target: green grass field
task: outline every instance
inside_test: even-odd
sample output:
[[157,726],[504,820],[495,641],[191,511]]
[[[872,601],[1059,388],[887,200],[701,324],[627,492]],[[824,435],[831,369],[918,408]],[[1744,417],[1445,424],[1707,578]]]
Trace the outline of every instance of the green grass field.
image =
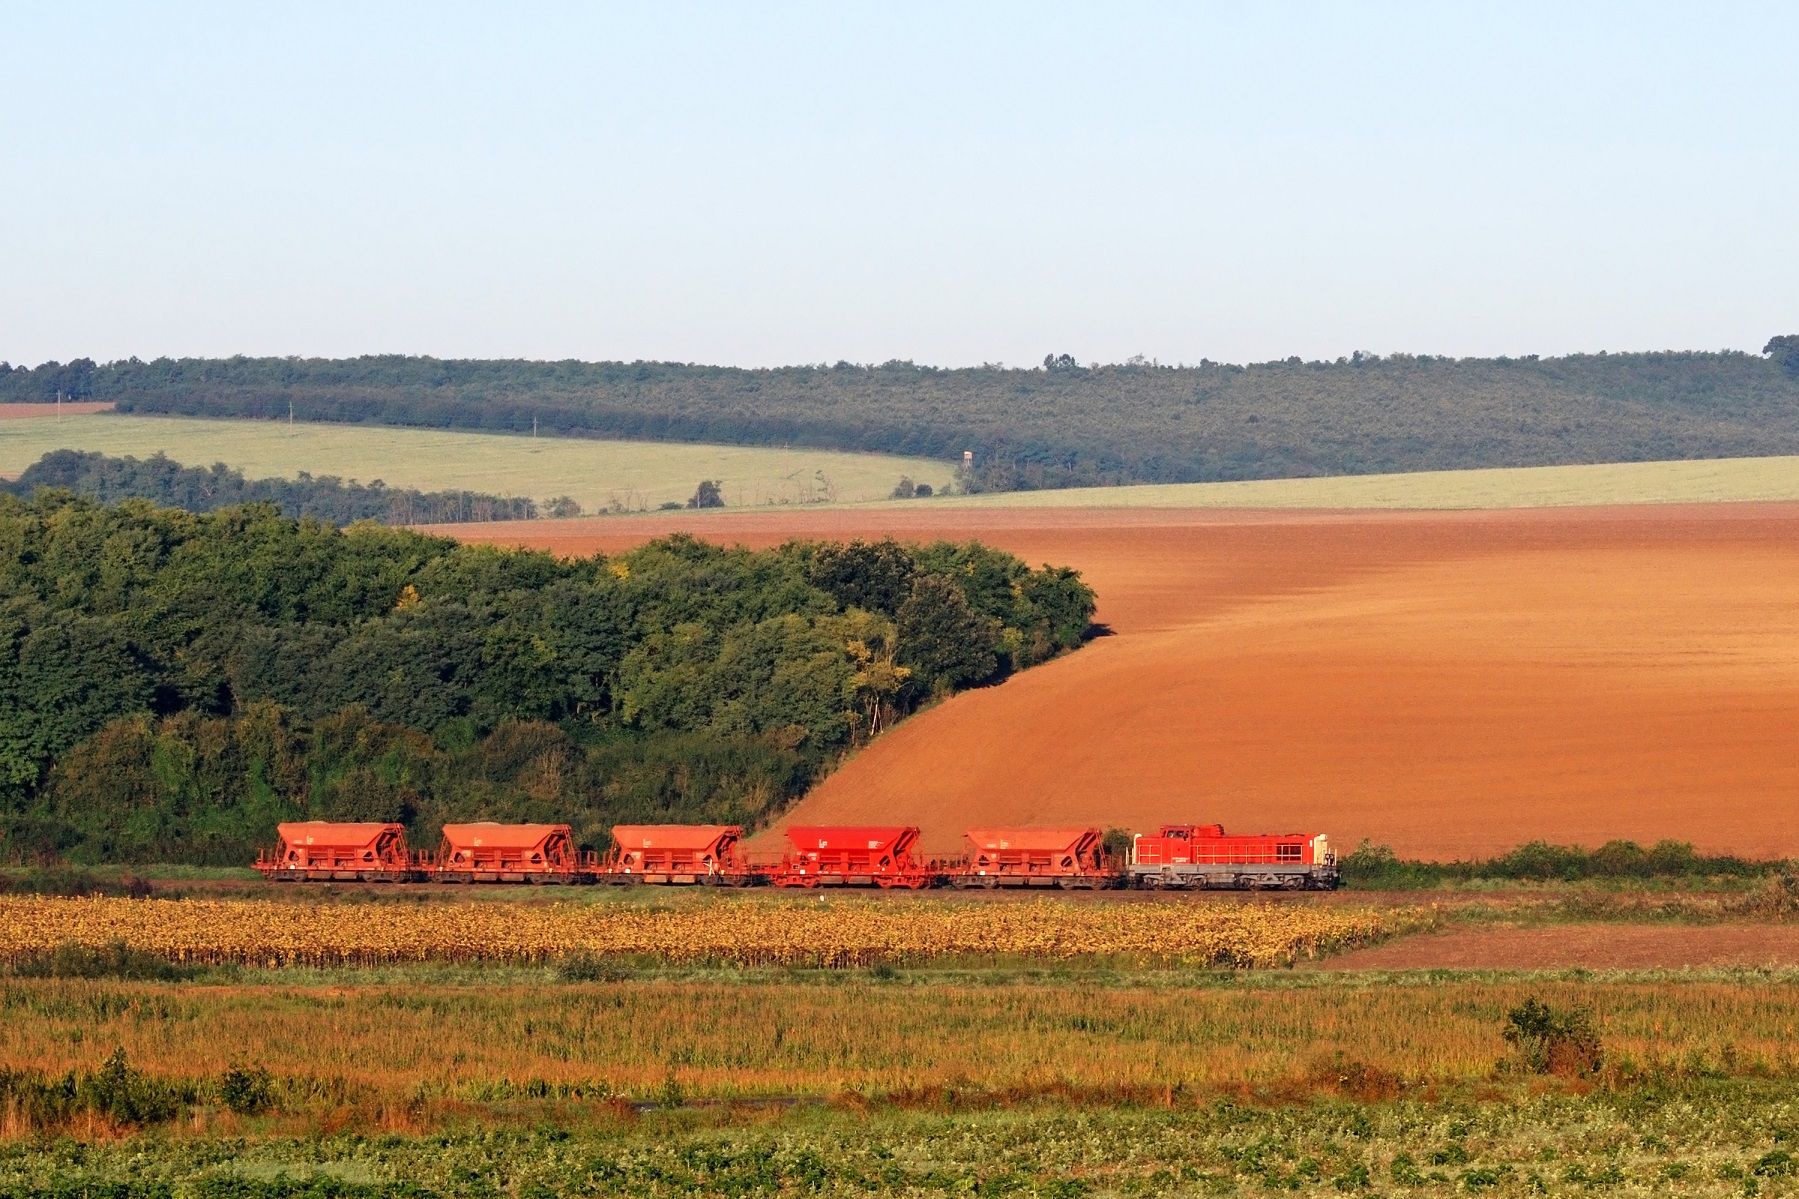
[[0,420],[0,473],[16,475],[48,451],[65,448],[144,457],[160,451],[182,464],[207,466],[220,461],[252,478],[292,477],[300,471],[425,490],[464,489],[545,499],[566,493],[589,511],[653,509],[661,503],[687,500],[701,479],[718,479],[731,507],[874,500],[886,497],[903,474],[940,490],[953,479],[953,465],[930,460],[825,451],[513,436],[365,426],[129,416],[104,414]]
[[957,506],[1006,507],[1056,507],[1462,509],[1799,499],[1799,456],[1449,471],[1217,483],[1149,485],[1002,493],[955,499]]

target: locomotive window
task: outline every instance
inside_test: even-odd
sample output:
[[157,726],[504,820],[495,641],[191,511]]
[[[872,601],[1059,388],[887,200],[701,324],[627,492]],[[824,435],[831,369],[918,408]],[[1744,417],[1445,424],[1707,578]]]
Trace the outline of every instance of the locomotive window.
[[1302,846],[1297,843],[1282,843],[1277,846],[1277,860],[1284,862],[1297,862],[1301,860],[1302,854]]

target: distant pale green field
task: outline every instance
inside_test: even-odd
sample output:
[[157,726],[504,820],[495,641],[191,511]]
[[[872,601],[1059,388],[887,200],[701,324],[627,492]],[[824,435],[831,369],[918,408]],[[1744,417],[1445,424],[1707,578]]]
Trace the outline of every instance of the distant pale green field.
[[727,504],[734,507],[827,502],[857,502],[886,498],[903,474],[940,490],[953,479],[953,465],[930,460],[824,451],[515,436],[365,426],[128,416],[105,414],[0,420],[0,473],[18,474],[48,451],[65,448],[142,457],[161,451],[182,464],[207,466],[220,461],[252,478],[292,477],[300,471],[425,490],[462,489],[543,499],[567,494],[589,511],[651,509],[664,502],[687,500],[701,479],[720,479]]
[[[17,474],[50,449],[69,448],[145,456],[160,451],[187,465],[226,463],[253,478],[310,473],[424,489],[465,489],[538,498],[570,494],[588,511],[653,509],[661,503],[688,499],[700,478],[720,479],[730,507],[883,501],[902,474],[942,490],[953,480],[953,465],[932,460],[821,451],[516,436],[366,426],[127,416],[99,414],[0,420],[0,473]],[[1222,483],[1152,485],[1007,493],[929,501],[981,508],[1051,507],[1456,509],[1799,499],[1799,457],[1751,458],[1430,472]]]
[[1472,470],[1221,483],[1153,485],[1006,493],[955,498],[954,505],[1003,508],[1054,507],[1460,509],[1799,499],[1799,457],[1752,458]]

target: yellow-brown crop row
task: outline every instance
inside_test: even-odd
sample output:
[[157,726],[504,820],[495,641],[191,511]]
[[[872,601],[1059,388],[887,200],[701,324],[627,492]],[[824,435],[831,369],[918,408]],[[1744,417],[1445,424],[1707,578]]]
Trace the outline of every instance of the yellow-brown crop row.
[[1113,955],[1154,963],[1251,967],[1277,966],[1421,926],[1429,917],[1422,911],[1299,904],[1071,903],[1048,899],[995,903],[937,900],[893,902],[847,897],[787,903],[728,899],[667,909],[591,903],[318,904],[244,900],[0,897],[0,960],[13,961],[70,944],[97,946],[118,942],[183,963],[329,966],[421,962],[543,963],[584,956],[644,958],[670,963],[832,967],[920,963],[949,958],[1062,960]]

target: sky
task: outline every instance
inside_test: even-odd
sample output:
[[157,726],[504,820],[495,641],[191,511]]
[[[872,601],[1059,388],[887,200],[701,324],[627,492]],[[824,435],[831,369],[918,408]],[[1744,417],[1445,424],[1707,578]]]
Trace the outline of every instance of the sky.
[[1770,335],[1799,331],[1799,4],[1627,3],[739,4],[86,4],[0,3],[0,360],[255,354],[650,359],[749,365],[847,361],[1031,365],[1056,352],[1087,360],[1240,361],[1396,352],[1484,355],[1644,349],[1760,349]]

